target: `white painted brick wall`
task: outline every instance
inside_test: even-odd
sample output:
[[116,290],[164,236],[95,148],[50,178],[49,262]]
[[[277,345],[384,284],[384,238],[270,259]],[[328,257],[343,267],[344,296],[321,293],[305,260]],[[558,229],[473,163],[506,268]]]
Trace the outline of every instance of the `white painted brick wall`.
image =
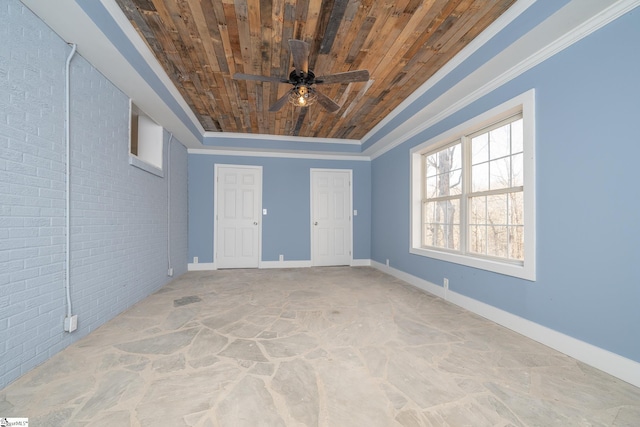
[[[73,60],[71,70],[71,142],[72,146],[71,211],[71,281],[73,312],[79,316],[78,330],[71,334],[63,332],[66,304],[64,290],[65,226],[64,64],[71,48],[17,0],[3,0],[0,8],[0,212],[0,389],[12,381],[167,283],[167,179],[150,174],[128,164],[128,98],[78,55]],[[187,270],[187,250],[186,149],[178,142],[172,142],[172,260],[175,278]],[[165,163],[168,136],[165,131]]]

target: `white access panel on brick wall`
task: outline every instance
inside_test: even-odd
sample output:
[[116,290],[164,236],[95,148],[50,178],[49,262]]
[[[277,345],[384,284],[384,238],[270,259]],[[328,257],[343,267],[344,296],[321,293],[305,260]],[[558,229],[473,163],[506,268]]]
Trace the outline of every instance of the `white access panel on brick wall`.
[[262,197],[262,168],[249,166],[216,165],[215,172],[215,201],[214,212],[215,218],[214,245],[216,268],[257,268],[260,262]]
[[138,123],[138,157],[142,160],[160,169],[163,169],[163,128],[148,117],[142,114],[137,115]]

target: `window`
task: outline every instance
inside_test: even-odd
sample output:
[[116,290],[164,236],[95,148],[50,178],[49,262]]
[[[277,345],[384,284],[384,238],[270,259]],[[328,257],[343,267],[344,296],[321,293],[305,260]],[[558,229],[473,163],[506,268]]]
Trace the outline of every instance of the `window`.
[[534,153],[533,90],[457,127],[449,132],[424,143],[412,150],[412,240],[411,253],[422,255],[535,281]]
[[130,126],[130,152],[129,163],[132,165],[159,176],[163,177],[163,128],[142,112],[137,106],[131,103]]

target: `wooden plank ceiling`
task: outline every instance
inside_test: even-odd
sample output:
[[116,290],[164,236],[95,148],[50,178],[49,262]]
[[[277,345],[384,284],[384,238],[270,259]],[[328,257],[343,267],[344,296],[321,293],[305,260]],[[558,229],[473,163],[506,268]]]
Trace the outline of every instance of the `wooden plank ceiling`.
[[[514,0],[168,0],[116,0],[125,14],[147,43],[207,131],[356,139],[360,139],[516,1]],[[288,104],[276,113],[269,112],[269,107],[292,87],[288,84],[238,80],[232,78],[234,72],[287,78],[293,68],[288,39],[302,40],[310,44],[309,68],[318,76],[362,69],[370,71],[370,81],[364,82],[319,85],[315,88],[342,106],[336,113],[327,113],[318,103],[302,109]]]

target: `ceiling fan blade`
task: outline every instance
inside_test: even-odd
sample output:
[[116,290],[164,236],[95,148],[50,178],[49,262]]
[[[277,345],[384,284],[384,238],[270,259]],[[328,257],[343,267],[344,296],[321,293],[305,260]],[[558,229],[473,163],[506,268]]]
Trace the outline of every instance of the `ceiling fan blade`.
[[308,73],[309,57],[309,45],[305,42],[300,40],[290,39],[289,44],[292,56],[295,69],[298,76],[302,73],[306,74]]
[[269,111],[270,112],[276,112],[280,110],[287,102],[291,93],[292,89],[286,92],[285,95],[278,99],[274,104],[270,106]]
[[361,82],[368,81],[370,77],[368,70],[356,70],[346,72],[333,74],[324,76],[316,77],[315,82],[317,84],[342,83]]
[[288,83],[289,83],[288,79],[279,78],[279,77],[264,76],[247,74],[240,73],[236,73],[233,75],[233,79],[240,80],[262,81],[265,82]]
[[335,112],[340,109],[340,106],[328,97],[320,92],[314,90],[313,92],[314,92],[317,97],[317,102],[328,111],[332,113]]

